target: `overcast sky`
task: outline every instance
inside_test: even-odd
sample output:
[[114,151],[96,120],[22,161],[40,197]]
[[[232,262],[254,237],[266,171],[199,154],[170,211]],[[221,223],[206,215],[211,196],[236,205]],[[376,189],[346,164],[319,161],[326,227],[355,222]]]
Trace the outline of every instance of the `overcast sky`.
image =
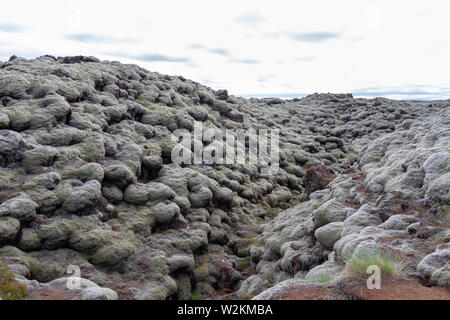
[[125,63],[134,63],[153,71],[173,75],[181,75],[216,89],[227,89],[233,95],[261,97],[268,96],[294,97],[316,92],[352,92],[358,96],[384,96],[394,98],[424,98],[429,99],[450,98],[450,25],[448,1],[344,1],[280,1],[216,0],[146,1],[138,0],[116,1],[112,0],[62,1],[39,0],[35,1],[2,1],[0,27],[0,60],[5,61],[13,54],[28,58],[49,54],[57,56],[68,55],[92,55],[105,60],[118,60]]

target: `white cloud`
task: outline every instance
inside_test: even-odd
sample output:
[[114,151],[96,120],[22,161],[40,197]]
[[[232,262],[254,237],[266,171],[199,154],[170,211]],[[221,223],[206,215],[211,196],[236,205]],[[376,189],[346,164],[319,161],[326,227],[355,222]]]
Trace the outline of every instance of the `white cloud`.
[[[180,75],[201,82],[204,78],[215,88],[227,88],[232,94],[277,95],[291,96],[296,94],[316,92],[364,92],[368,88],[377,88],[380,94],[402,97],[419,97],[440,95],[449,98],[450,46],[446,41],[450,23],[446,16],[449,8],[447,2],[429,0],[425,12],[421,1],[360,1],[356,0],[340,1],[243,1],[231,0],[219,7],[215,2],[206,0],[186,1],[102,1],[52,1],[48,0],[34,1],[17,0],[2,3],[2,11],[9,12],[9,17],[0,30],[0,60],[6,60],[13,54],[29,57],[39,54],[66,55],[93,55],[100,58],[138,64],[150,70],[167,74]],[[268,78],[260,75],[274,75]]]

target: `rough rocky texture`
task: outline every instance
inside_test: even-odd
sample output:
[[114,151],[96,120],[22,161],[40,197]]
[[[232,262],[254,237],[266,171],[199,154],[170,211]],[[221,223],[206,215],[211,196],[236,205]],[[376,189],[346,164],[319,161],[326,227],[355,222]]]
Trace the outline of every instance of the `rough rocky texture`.
[[[27,285],[30,290],[28,299],[31,300],[117,300],[118,296],[116,292],[108,288],[102,288],[93,282],[86,279],[73,277],[74,278],[60,278],[45,284],[41,284],[36,281],[22,280],[21,282]],[[71,287],[78,282],[79,284],[79,288]]]
[[[273,285],[289,277],[300,278],[310,282],[329,283],[336,282],[350,257],[377,250],[386,250],[401,258],[407,269],[404,278],[419,279],[424,283],[448,288],[449,274],[448,237],[450,229],[446,182],[440,180],[448,173],[447,160],[450,150],[450,109],[446,107],[439,111],[426,115],[415,121],[406,121],[397,127],[395,131],[381,136],[361,149],[359,155],[360,161],[349,170],[345,170],[327,185],[326,189],[312,193],[309,200],[280,213],[265,229],[260,243],[264,245],[264,254],[256,267],[258,274],[252,278],[252,283],[258,282],[256,277],[269,279]],[[240,296],[253,295],[259,292],[250,290],[239,292]],[[306,241],[313,233],[315,239]],[[310,271],[305,274],[305,263]],[[435,193],[432,187],[439,183]],[[257,298],[270,297],[263,294]],[[294,288],[291,295],[296,295]]]
[[[450,102],[395,101],[381,98],[369,99],[354,98],[351,94],[313,94],[300,99],[245,99],[229,95],[226,90],[216,91],[182,77],[161,75],[138,67],[81,56],[60,58],[46,56],[31,60],[16,58],[0,65],[0,256],[29,288],[32,299],[189,299],[193,296],[204,298],[249,298],[261,293],[260,298],[274,298],[273,291],[263,292],[274,285],[279,292],[287,291],[284,280],[297,277],[288,287],[308,288],[312,298],[322,294],[329,298],[338,298],[319,282],[338,281],[349,256],[379,247],[393,251],[405,258],[411,266],[407,276],[431,285],[449,287],[448,262],[450,179]],[[270,176],[261,166],[253,164],[177,165],[170,159],[175,145],[169,138],[176,129],[194,130],[194,121],[200,121],[205,129],[280,129],[280,171]],[[70,290],[65,286],[68,266],[78,266],[87,285],[81,290]],[[209,143],[193,137],[193,145],[205,145]]]

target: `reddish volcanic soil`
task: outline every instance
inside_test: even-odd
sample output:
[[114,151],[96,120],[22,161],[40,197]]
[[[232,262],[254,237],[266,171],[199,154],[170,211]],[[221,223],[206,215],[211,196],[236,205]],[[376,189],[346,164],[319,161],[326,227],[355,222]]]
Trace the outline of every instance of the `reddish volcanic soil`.
[[432,287],[426,287],[412,280],[407,280],[401,279],[395,280],[383,281],[380,289],[369,290],[364,282],[360,280],[347,278],[347,279],[340,281],[334,285],[321,285],[301,286],[294,284],[286,287],[285,290],[278,292],[271,298],[274,300],[450,300],[450,290],[444,288]]
[[379,290],[369,290],[365,284],[343,289],[342,292],[348,297],[360,300],[450,300],[450,290],[444,288],[432,287],[426,287],[412,280],[396,280],[398,281],[384,282]]

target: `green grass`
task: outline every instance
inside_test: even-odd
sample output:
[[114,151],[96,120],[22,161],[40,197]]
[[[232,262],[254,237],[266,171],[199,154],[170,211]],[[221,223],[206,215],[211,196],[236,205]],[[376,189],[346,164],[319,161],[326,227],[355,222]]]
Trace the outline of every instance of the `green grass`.
[[437,210],[442,211],[442,216],[447,216],[450,212],[450,203],[445,205],[437,201],[433,207],[439,209]]
[[368,275],[367,271],[368,267],[374,265],[379,267],[381,271],[382,276],[399,277],[403,276],[406,270],[407,266],[407,262],[399,257],[385,250],[380,250],[364,252],[354,255],[350,258],[346,259],[346,269],[353,274],[357,276],[366,276]]
[[250,261],[250,257],[246,257],[244,258],[240,258],[238,264],[239,262],[239,270],[244,270],[251,267]]
[[3,300],[21,300],[27,297],[28,295],[27,289],[25,285],[21,283],[16,280],[14,275],[11,271],[6,264],[0,261],[0,298]]
[[438,244],[443,243],[445,243],[445,241],[447,237],[444,237],[444,231],[439,233],[438,233],[432,236],[430,239],[434,242]]
[[204,300],[204,299],[203,295],[199,294],[195,291],[193,291],[191,296],[191,300]]
[[254,245],[258,246],[260,243],[260,239],[256,238],[248,238],[245,240],[248,240],[250,244],[250,245]]
[[315,210],[316,209],[317,209],[323,205],[326,201],[324,202],[320,202],[316,204],[313,206]]
[[292,206],[294,206],[300,203],[300,200],[297,198],[291,198],[290,202],[289,200],[289,205]]
[[322,274],[307,280],[309,283],[314,284],[326,284],[330,283],[333,279],[332,275]]
[[450,204],[447,204],[443,209],[443,216],[448,216],[446,215],[450,214]]
[[275,217],[279,214],[279,211],[276,209],[269,206],[266,206],[265,209],[265,216],[268,217],[274,218]]

